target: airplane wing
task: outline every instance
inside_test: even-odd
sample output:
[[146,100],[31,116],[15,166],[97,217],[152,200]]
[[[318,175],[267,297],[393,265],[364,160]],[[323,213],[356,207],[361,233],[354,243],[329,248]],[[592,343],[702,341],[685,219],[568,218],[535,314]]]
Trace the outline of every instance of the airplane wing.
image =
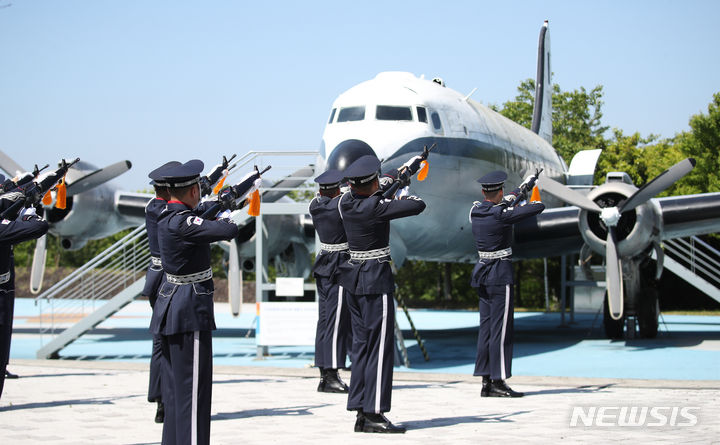
[[[573,206],[547,209],[536,217],[525,220],[515,225],[513,235],[513,253],[516,258],[533,258],[562,255],[579,252],[584,242],[583,234],[579,226],[580,208]],[[659,228],[662,240],[720,232],[720,193],[706,193],[704,194],[686,195],[658,198],[652,200],[659,212],[660,220]]]
[[663,222],[663,239],[668,239],[720,232],[720,193],[706,193],[702,194],[675,196],[656,199],[661,209]]
[[154,198],[154,194],[122,192],[117,192],[115,198],[115,208],[119,214],[125,217],[135,219],[139,218],[144,222],[145,214],[145,207],[149,201]]

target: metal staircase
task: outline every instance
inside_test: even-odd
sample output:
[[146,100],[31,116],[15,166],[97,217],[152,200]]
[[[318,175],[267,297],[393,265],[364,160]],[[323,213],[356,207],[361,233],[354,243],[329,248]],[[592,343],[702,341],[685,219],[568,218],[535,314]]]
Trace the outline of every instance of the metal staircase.
[[665,251],[664,266],[666,268],[716,301],[720,302],[720,252],[697,237],[689,237],[663,241]]
[[36,353],[38,359],[57,358],[59,351],[88,331],[117,312],[140,295],[144,286],[145,274],[150,256],[145,225],[141,225],[71,274],[48,289],[36,298],[36,304],[39,308],[42,346]]

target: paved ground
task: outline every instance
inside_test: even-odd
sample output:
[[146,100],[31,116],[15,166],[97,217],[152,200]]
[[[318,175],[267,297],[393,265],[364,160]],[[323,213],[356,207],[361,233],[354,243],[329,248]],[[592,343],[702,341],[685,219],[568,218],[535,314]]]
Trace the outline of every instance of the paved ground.
[[[408,432],[402,437],[353,433],[354,413],[345,411],[345,395],[315,393],[316,371],[309,369],[216,366],[213,389],[212,422],[212,444],[340,444],[389,442],[414,444],[541,443],[720,443],[720,417],[717,412],[720,400],[720,381],[625,380],[604,378],[573,378],[516,376],[510,382],[514,388],[526,392],[527,396],[520,399],[491,399],[479,397],[479,381],[466,375],[396,372],[391,419],[408,427]],[[148,376],[147,365],[140,363],[96,361],[49,361],[13,359],[11,369],[22,378],[7,381],[0,405],[0,442],[4,444],[85,444],[133,444],[160,443],[161,426],[153,423],[154,406],[145,401]],[[622,411],[618,407],[647,407],[656,411],[648,411],[642,426],[584,426],[594,409],[594,420],[611,424]],[[573,407],[579,407],[587,419],[576,418],[578,426],[570,427]],[[598,419],[596,410],[606,406]]]

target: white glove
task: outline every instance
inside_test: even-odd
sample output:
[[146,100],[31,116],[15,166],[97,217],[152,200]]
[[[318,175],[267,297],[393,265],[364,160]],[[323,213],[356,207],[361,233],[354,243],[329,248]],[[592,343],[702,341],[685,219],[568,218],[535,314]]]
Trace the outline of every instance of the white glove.
[[397,170],[401,171],[404,168],[410,168],[413,164],[414,163],[420,162],[422,160],[421,156],[417,155],[409,160],[399,169]]
[[32,207],[24,208],[22,209],[19,215],[19,217],[31,216],[35,216],[37,215],[35,207],[30,206]]
[[396,199],[401,199],[404,197],[409,195],[409,187],[407,186],[398,191],[396,194]]
[[535,177],[534,175],[529,175],[529,176],[525,178],[525,180],[521,183],[520,188],[527,188],[531,181],[533,181]]
[[218,214],[217,216],[217,220],[224,219],[229,219],[232,212],[229,210],[224,210],[224,211]]

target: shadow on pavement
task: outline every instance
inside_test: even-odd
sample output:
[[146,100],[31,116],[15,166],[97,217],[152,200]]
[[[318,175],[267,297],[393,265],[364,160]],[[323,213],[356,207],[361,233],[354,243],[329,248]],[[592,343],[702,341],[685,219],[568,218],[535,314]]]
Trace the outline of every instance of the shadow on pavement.
[[0,412],[5,411],[12,411],[30,409],[53,408],[53,407],[79,405],[113,405],[117,400],[141,397],[141,395],[127,395],[129,396],[105,398],[94,398],[82,399],[64,400],[29,403],[25,404],[11,405],[4,407],[0,407]]
[[210,418],[214,421],[219,420],[227,420],[247,418],[251,417],[274,416],[299,416],[312,415],[311,410],[328,406],[330,404],[321,404],[319,405],[272,408],[248,410],[228,413],[217,413]]
[[432,428],[437,428],[450,426],[467,423],[492,422],[515,422],[511,417],[529,413],[533,411],[518,411],[513,413],[497,414],[492,414],[481,416],[461,416],[429,419],[425,420],[418,420],[402,422],[402,425],[408,428],[408,430],[416,430]]

